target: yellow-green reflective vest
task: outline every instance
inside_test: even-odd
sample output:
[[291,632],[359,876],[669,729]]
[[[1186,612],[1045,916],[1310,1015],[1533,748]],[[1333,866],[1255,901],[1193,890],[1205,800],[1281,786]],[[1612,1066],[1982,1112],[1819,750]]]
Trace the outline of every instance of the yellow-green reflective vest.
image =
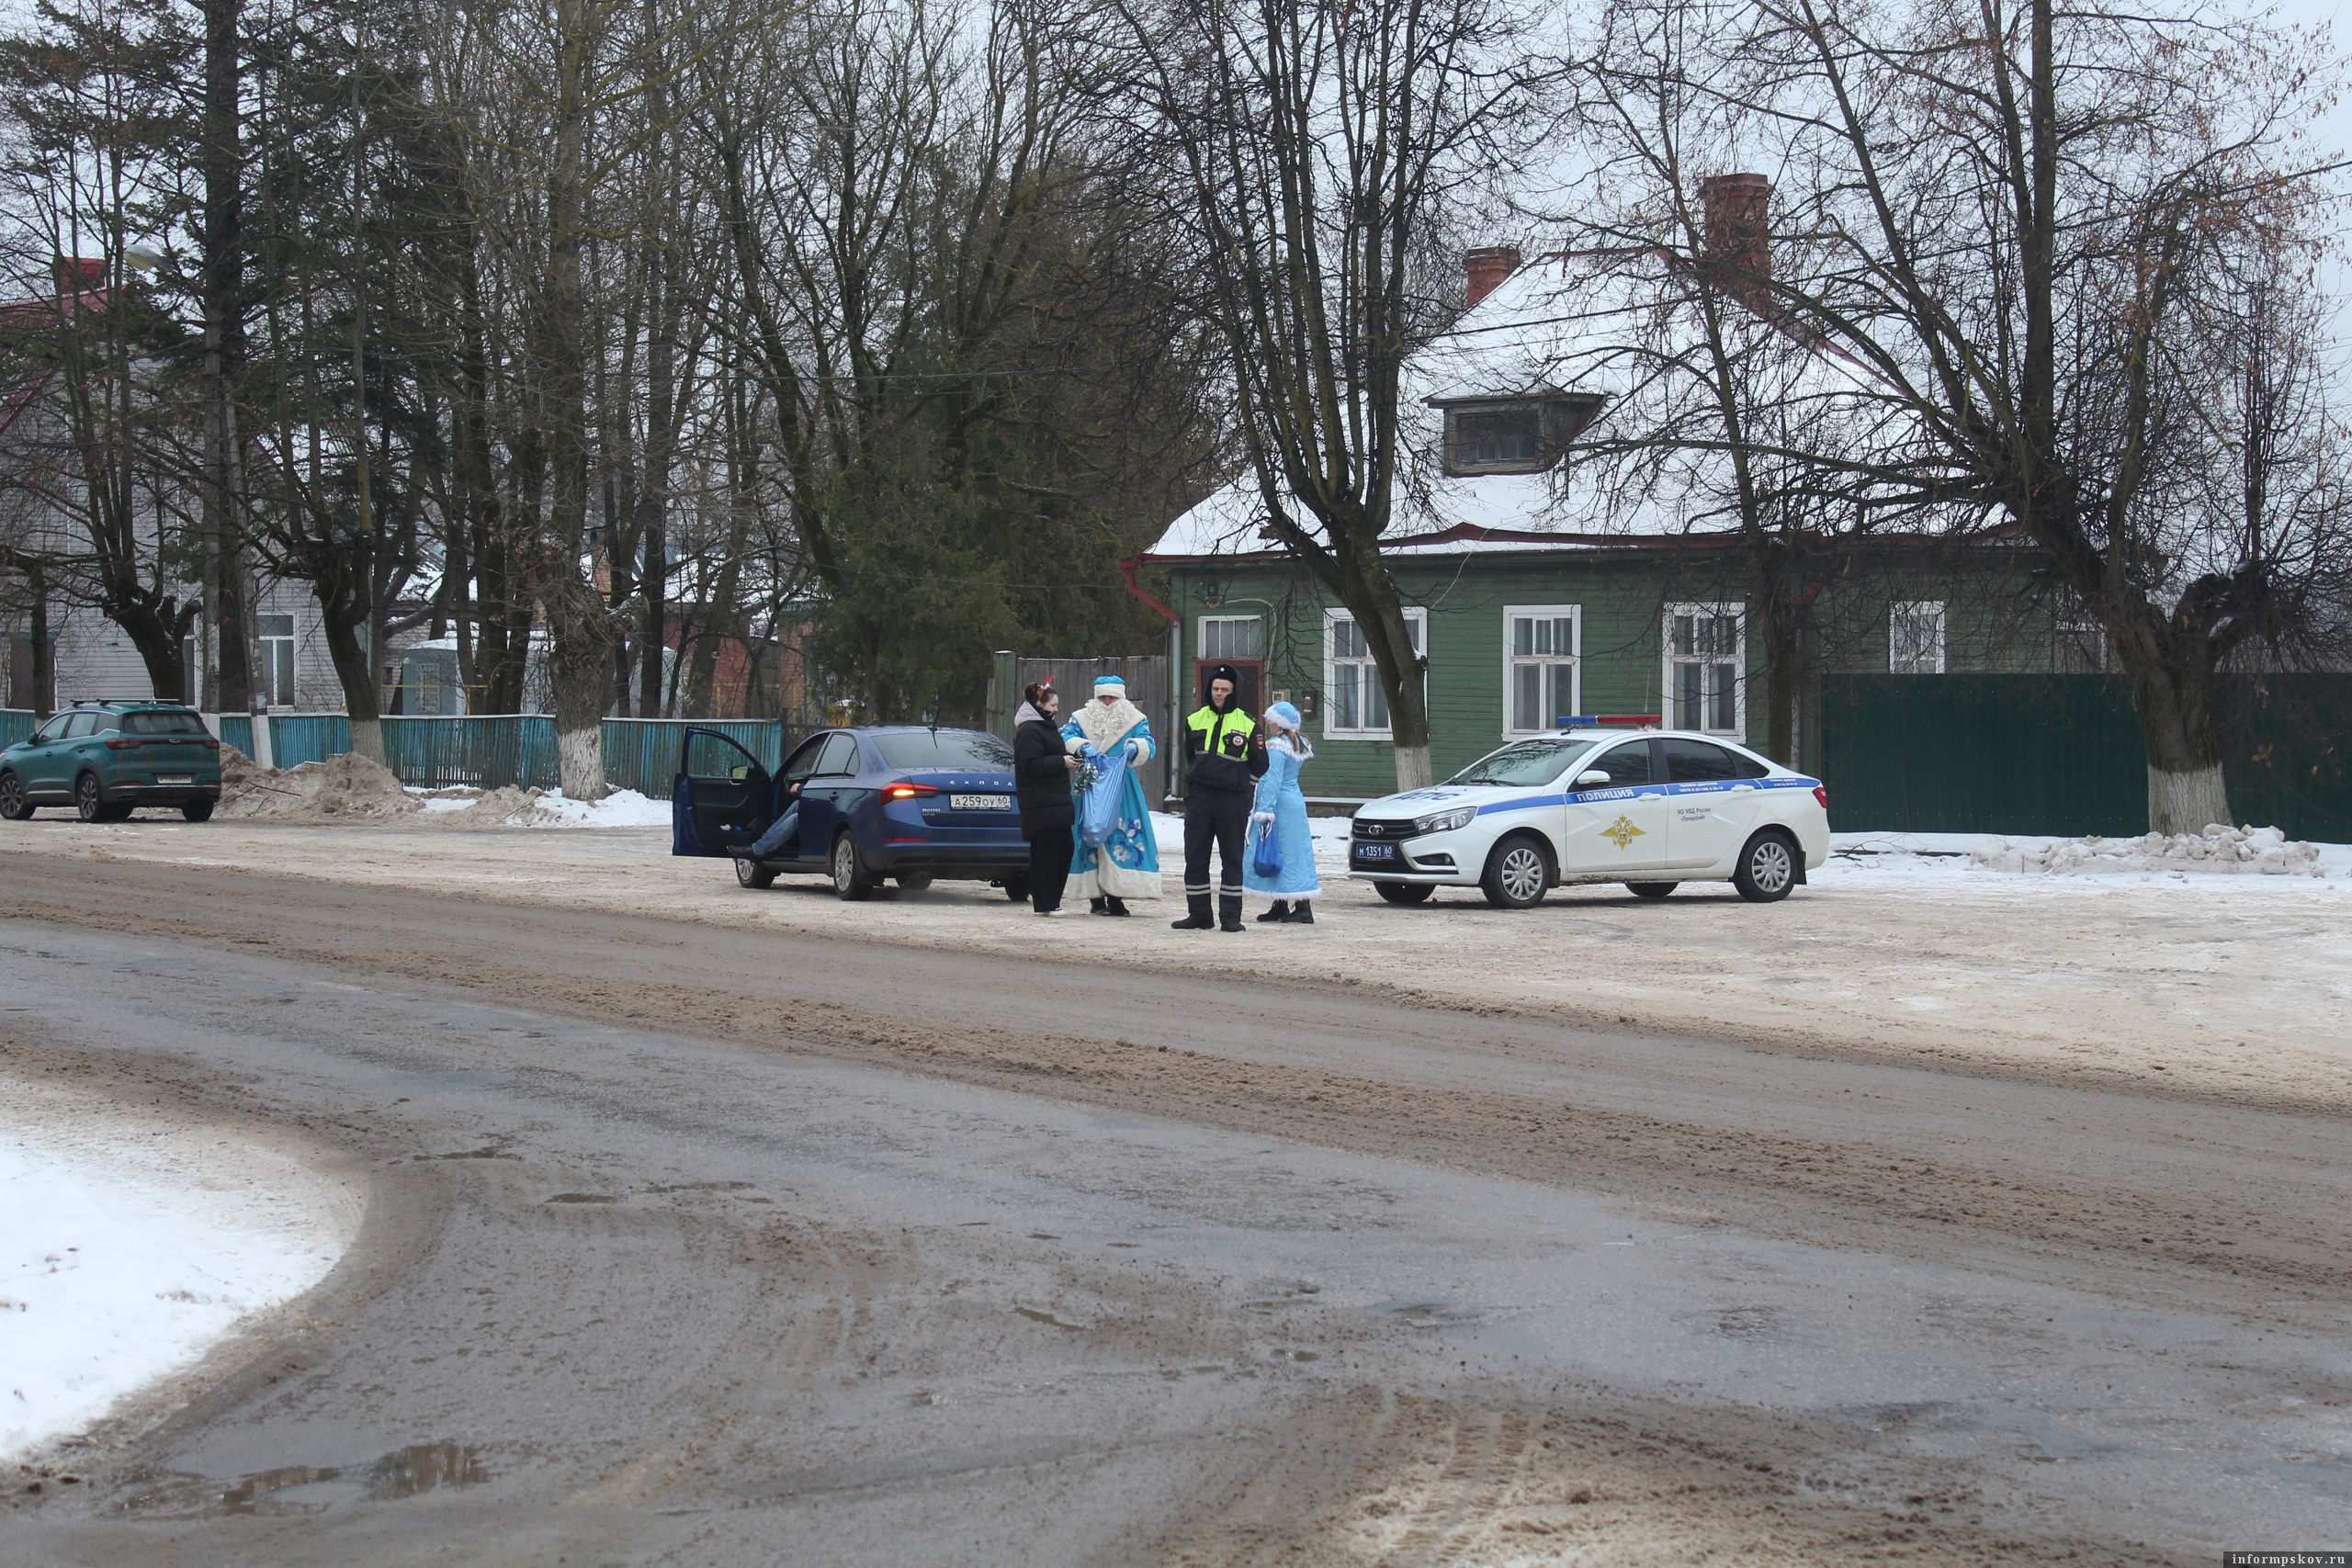
[[1192,743],[1187,749],[1193,755],[1185,774],[1189,784],[1203,787],[1238,790],[1250,789],[1253,782],[1250,768],[1251,743],[1257,727],[1250,716],[1238,708],[1222,714],[1205,704],[1189,716],[1186,722]]

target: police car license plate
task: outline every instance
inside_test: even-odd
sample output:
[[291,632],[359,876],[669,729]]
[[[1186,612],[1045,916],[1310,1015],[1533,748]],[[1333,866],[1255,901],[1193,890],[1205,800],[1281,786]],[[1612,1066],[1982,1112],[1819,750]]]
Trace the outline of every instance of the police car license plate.
[[1012,797],[1003,795],[988,795],[956,794],[950,796],[950,808],[960,811],[1001,811],[1011,809]]
[[1361,844],[1356,847],[1357,859],[1364,861],[1394,861],[1396,857],[1396,846],[1388,844]]
[[187,785],[193,783],[193,775],[157,774],[157,782],[159,785]]

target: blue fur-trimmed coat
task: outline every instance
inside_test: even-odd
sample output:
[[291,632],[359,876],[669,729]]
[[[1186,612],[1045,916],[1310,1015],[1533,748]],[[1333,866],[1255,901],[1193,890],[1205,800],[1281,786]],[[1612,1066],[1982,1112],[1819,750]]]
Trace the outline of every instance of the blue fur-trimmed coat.
[[1125,698],[1109,706],[1091,699],[1066,721],[1060,731],[1067,750],[1075,755],[1083,743],[1109,755],[1133,745],[1121,794],[1117,827],[1098,852],[1078,838],[1072,857],[1070,894],[1080,897],[1153,898],[1161,894],[1161,880],[1155,832],[1137,768],[1153,755],[1156,747],[1145,714]]

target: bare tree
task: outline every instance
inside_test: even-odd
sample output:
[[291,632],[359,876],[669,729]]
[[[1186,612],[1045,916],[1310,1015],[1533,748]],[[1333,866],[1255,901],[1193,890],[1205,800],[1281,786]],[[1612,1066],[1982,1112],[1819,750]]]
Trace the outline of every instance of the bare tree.
[[1887,440],[1837,465],[1856,490],[1909,504],[1951,504],[2010,520],[2038,547],[2052,579],[2097,616],[2132,685],[2145,735],[2151,826],[2173,833],[2228,819],[2213,675],[2241,649],[2289,637],[2309,542],[2222,526],[2213,509],[2177,505],[2214,378],[2212,304],[2251,276],[2279,276],[2313,250],[2331,188],[2301,151],[2299,130],[2335,69],[2300,39],[2257,20],[2199,6],[2171,14],[2099,3],[2063,9],[2052,0],[1919,0],[1888,8],[1829,0],[1758,0],[1734,46],[1720,50],[1705,86],[1770,128],[1787,227],[1816,240],[1810,268],[1772,277],[1771,299],[1792,325],[1860,361],[1887,408]]
[[1418,652],[1379,543],[1391,525],[1400,457],[1399,373],[1408,354],[1440,322],[1444,301],[1424,278],[1423,259],[1463,207],[1510,176],[1545,130],[1549,95],[1562,76],[1555,62],[1532,53],[1518,16],[1491,0],[1366,0],[1339,7],[1251,0],[1158,5],[1128,0],[1120,6],[1133,54],[1130,107],[1140,164],[1173,171],[1170,203],[1198,277],[1196,307],[1221,336],[1241,444],[1256,480],[1269,534],[1355,615],[1388,697],[1399,786],[1415,787],[1430,780],[1424,655]]

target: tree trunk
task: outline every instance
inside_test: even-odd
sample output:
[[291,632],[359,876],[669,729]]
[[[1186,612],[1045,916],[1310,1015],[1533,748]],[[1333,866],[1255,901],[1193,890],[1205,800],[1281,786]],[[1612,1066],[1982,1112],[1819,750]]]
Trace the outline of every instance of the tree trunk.
[[2209,826],[2231,826],[2232,818],[2223,774],[2219,717],[2214,700],[2214,673],[2200,647],[2180,647],[2185,637],[2166,637],[2153,609],[2113,637],[2142,718],[2148,774],[2148,824],[2151,830],[2167,835],[2201,834]]
[[362,644],[360,620],[347,613],[339,614],[322,603],[322,626],[333,664],[342,688],[351,729],[353,752],[379,764],[385,762],[373,656]]

